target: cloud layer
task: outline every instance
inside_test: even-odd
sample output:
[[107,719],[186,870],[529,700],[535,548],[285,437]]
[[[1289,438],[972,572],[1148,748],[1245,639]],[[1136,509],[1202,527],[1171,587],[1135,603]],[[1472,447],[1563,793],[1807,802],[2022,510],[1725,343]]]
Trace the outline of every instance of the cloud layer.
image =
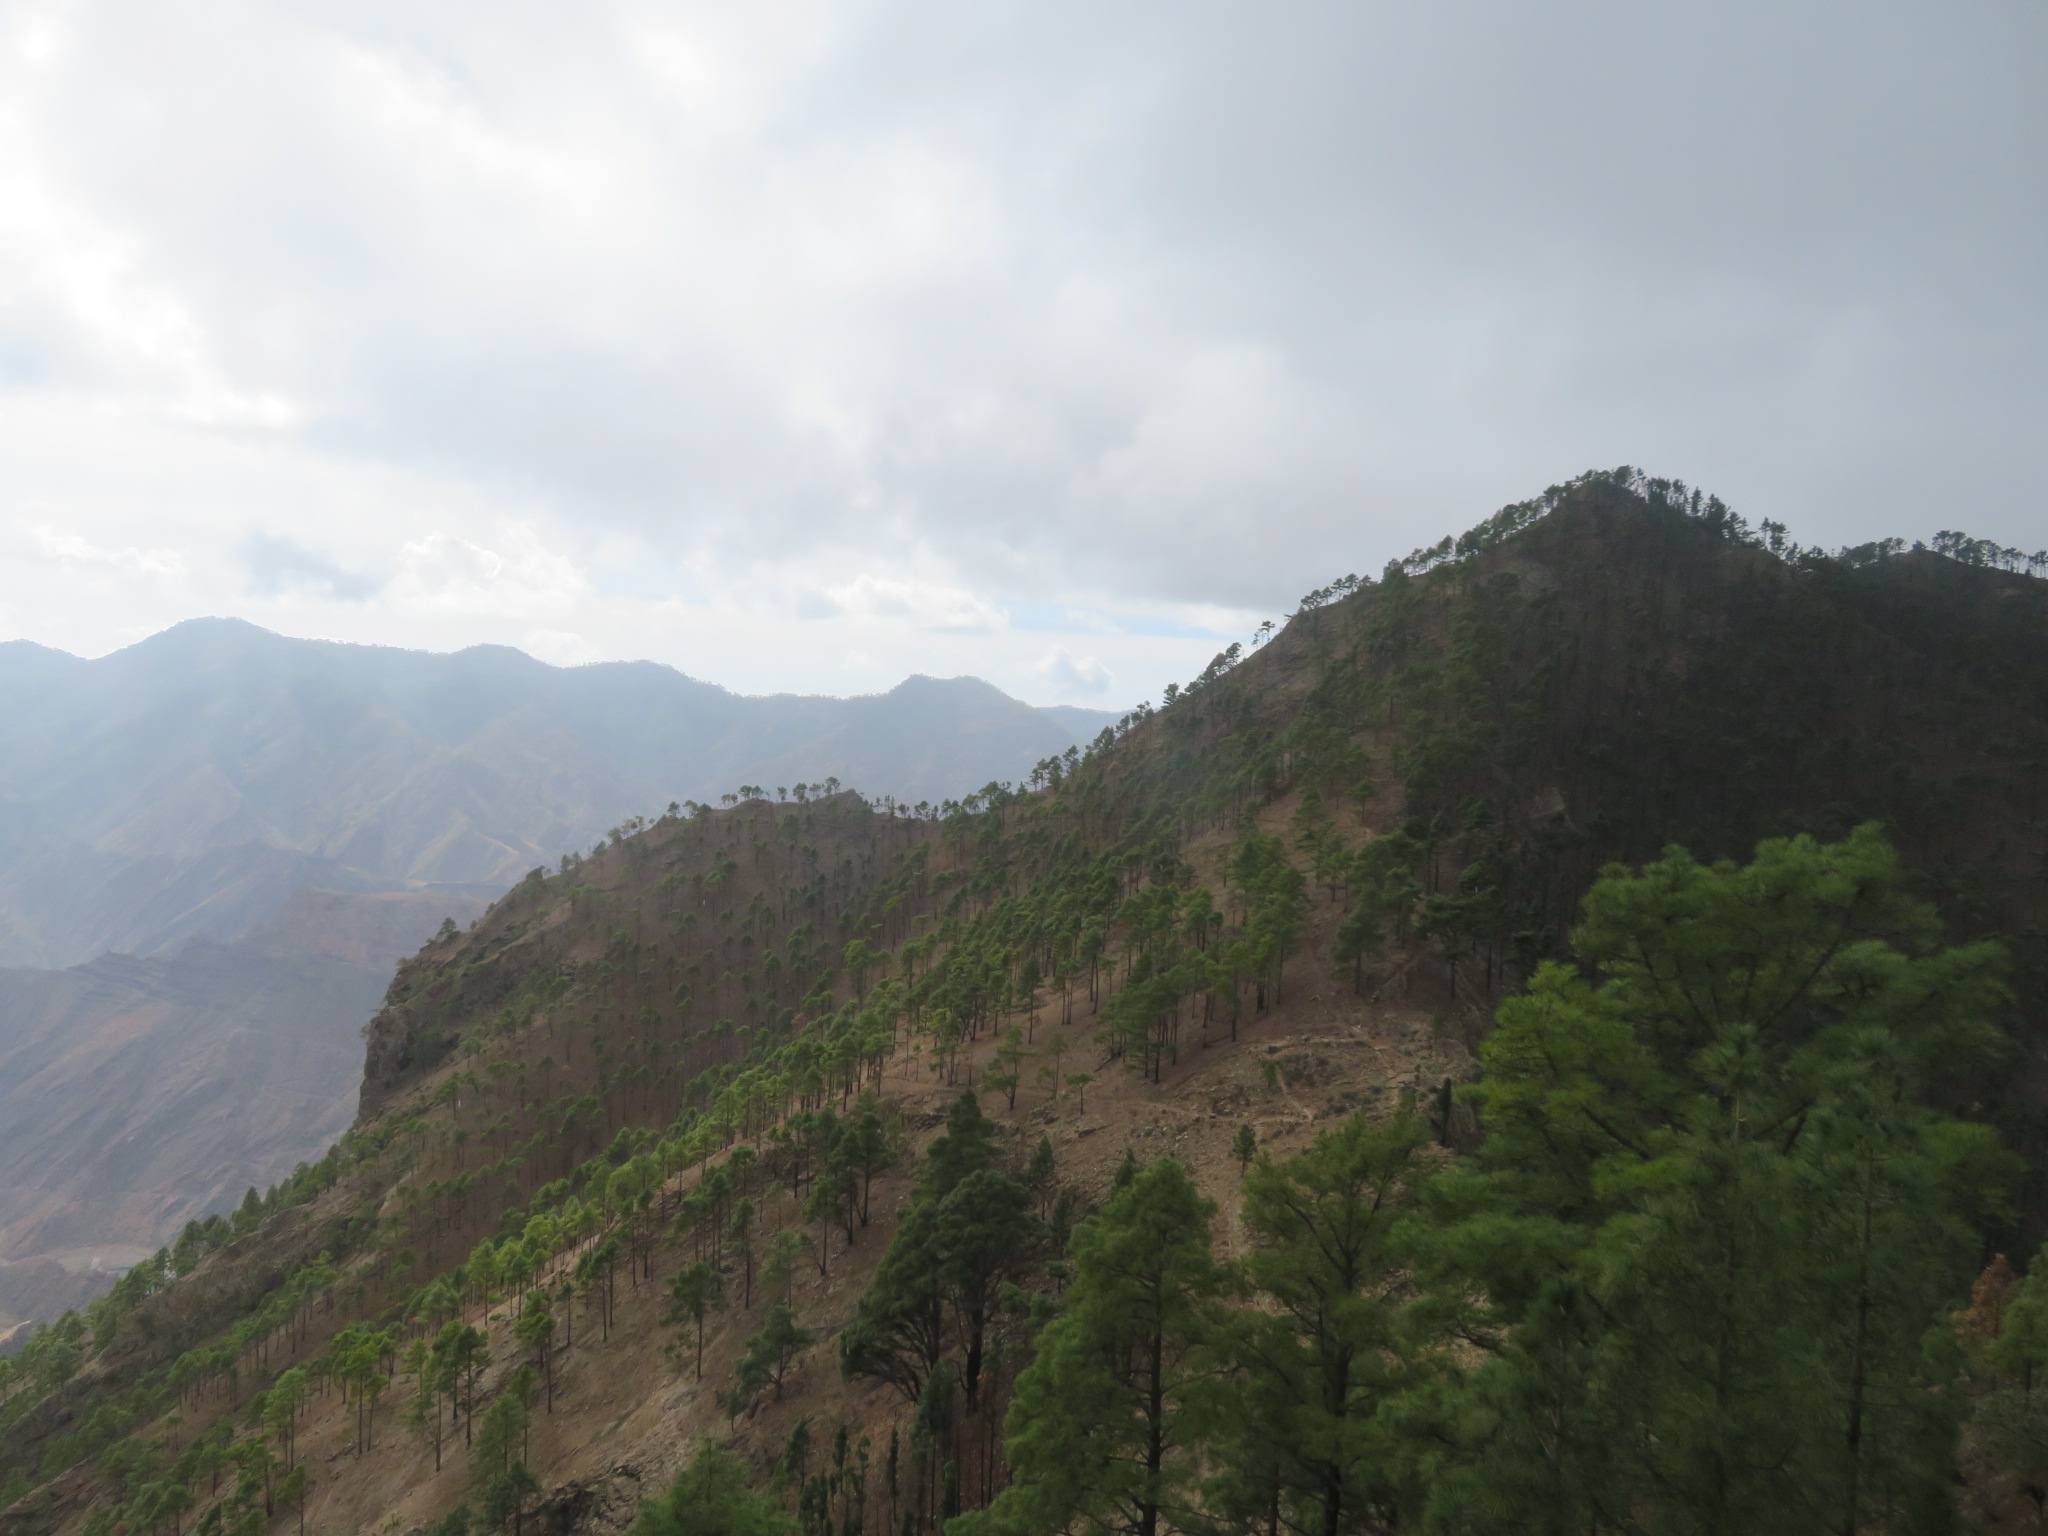
[[1276,4],[762,0],[754,5],[25,0],[0,6],[0,628],[92,652],[196,612],[238,612],[287,631],[440,646],[499,639],[568,659],[651,655],[740,688],[869,689],[909,671],[974,670],[1032,698],[1136,699],[1338,571],[1362,570],[1585,467],[1630,461],[1696,481],[1816,542],[1959,527],[2032,548],[2042,524],[2028,453],[2044,412],[2048,14],[2027,0],[1961,6],[1876,0],[1647,8],[1632,0]]

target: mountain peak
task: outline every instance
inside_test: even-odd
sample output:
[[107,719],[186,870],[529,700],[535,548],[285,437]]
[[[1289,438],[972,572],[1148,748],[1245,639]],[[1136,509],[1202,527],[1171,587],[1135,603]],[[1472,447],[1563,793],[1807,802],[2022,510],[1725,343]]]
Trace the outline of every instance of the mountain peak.
[[267,642],[283,642],[289,638],[237,616],[209,615],[181,620],[127,648],[188,644],[195,642],[236,642],[251,645]]

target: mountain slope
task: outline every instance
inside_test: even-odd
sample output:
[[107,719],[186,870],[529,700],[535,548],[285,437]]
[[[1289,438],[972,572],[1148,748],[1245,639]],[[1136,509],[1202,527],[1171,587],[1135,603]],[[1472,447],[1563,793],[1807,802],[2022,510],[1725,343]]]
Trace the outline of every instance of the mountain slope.
[[63,972],[0,970],[0,1266],[0,1332],[23,1317],[47,1317],[52,1263],[81,1275],[73,1295],[79,1305],[107,1283],[89,1274],[96,1266],[126,1267],[173,1237],[189,1219],[232,1207],[247,1187],[273,1185],[301,1162],[316,1161],[350,1123],[361,1062],[361,1028],[387,986],[393,965],[450,916],[469,917],[483,904],[401,893],[349,898],[302,891],[280,913],[232,945],[194,941],[173,956],[145,959],[111,956]]
[[[0,1179],[0,1291],[0,1329],[58,1294],[80,1300],[107,1280],[53,1281],[50,1264],[120,1263],[165,1241],[189,1218],[320,1153],[346,1124],[360,1074],[357,1037],[398,959],[451,914],[465,920],[525,872],[678,797],[712,798],[746,779],[777,787],[832,777],[914,797],[963,792],[1073,744],[1067,726],[975,679],[912,678],[887,694],[859,698],[741,697],[650,663],[557,669],[500,646],[442,655],[284,639],[236,621],[188,623],[94,662],[16,641],[0,651],[0,963]],[[402,944],[385,935],[348,959],[321,951],[313,912],[343,933],[386,930],[391,913],[407,913]]]
[[[157,1416],[177,1401],[185,1438],[255,1417],[252,1393],[293,1363],[342,1376],[357,1325],[391,1330],[390,1362],[454,1322],[489,1336],[479,1400],[507,1399],[530,1352],[512,1318],[539,1286],[569,1325],[526,1456],[540,1480],[539,1529],[613,1531],[700,1434],[726,1436],[765,1470],[807,1424],[816,1468],[831,1428],[873,1455],[833,1462],[828,1509],[929,1531],[944,1487],[971,1509],[1002,1483],[1001,1414],[1036,1325],[1030,1307],[1003,1314],[984,1393],[945,1422],[874,1379],[841,1380],[832,1360],[954,1095],[977,1084],[1007,1167],[1023,1173],[1044,1134],[1054,1167],[1038,1198],[1071,1212],[1103,1197],[1124,1154],[1181,1156],[1212,1200],[1224,1253],[1242,1252],[1233,1148],[1240,1125],[1283,1154],[1350,1112],[1433,1104],[1440,1138],[1458,1144],[1473,1128],[1438,1091],[1468,1074],[1494,1004],[1559,944],[1592,871],[1682,837],[1717,855],[1761,834],[1889,818],[1956,938],[1999,933],[2027,960],[2041,923],[2044,585],[1909,556],[1867,564],[1771,551],[1714,506],[1631,476],[1594,476],[1516,509],[1436,556],[1315,596],[1268,647],[1205,678],[1082,762],[1039,765],[1054,783],[909,818],[847,796],[672,817],[509,892],[469,931],[439,938],[402,966],[371,1030],[359,1122],[322,1165],[123,1284],[67,1356],[62,1328],[31,1349],[36,1377],[0,1415],[0,1472],[22,1496],[0,1515],[6,1536],[79,1529],[169,1476],[216,1496],[147,1447]],[[310,1467],[309,1530],[419,1529],[476,1495],[468,1452],[322,1389],[271,1443]],[[852,1115],[866,1092],[885,1118],[871,1224],[807,1199],[828,1173],[821,1112]],[[2003,1082],[1956,1085],[2041,1163],[2038,994],[2021,985]],[[661,1321],[670,1278],[700,1259],[753,1293],[710,1318],[702,1382]],[[727,1397],[779,1294],[823,1337],[776,1387]],[[1380,937],[1347,954],[1347,925],[1379,901]],[[765,1258],[775,1234],[793,1233],[798,1262],[774,1279]],[[744,1263],[729,1218],[743,1195],[756,1215]],[[1042,1267],[1023,1277],[1043,1306],[1062,1281]],[[93,1418],[118,1399],[140,1418]]]
[[1326,757],[1338,738],[1365,749],[1460,865],[1475,859],[1513,903],[1483,913],[1496,958],[1506,960],[1514,933],[1559,936],[1593,873],[1608,860],[1647,861],[1673,840],[1706,857],[1744,856],[1759,838],[1804,830],[1839,833],[1860,820],[1882,820],[1965,932],[1991,931],[2030,946],[2048,920],[2048,583],[1918,552],[1862,563],[1793,552],[1790,559],[1629,484],[1596,478],[1502,515],[1513,532],[1490,542],[1476,529],[1465,559],[1411,557],[1414,567],[1298,616],[1254,687],[1246,670],[1166,716],[1149,741],[1162,772],[1214,779],[1216,754],[1251,784],[1287,779],[1295,756]]

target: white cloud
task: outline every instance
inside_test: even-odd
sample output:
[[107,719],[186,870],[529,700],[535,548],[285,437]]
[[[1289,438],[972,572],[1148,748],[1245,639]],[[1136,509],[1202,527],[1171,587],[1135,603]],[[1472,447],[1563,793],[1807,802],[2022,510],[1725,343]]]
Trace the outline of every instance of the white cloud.
[[1074,657],[1063,647],[1054,647],[1032,669],[1059,697],[1099,697],[1107,693],[1113,681],[1111,672],[1094,656]]
[[504,530],[495,549],[440,530],[403,546],[398,572],[390,584],[390,599],[395,605],[477,616],[522,616],[567,610],[590,593],[590,582],[572,561],[546,548],[532,528],[515,527]]
[[[1741,0],[1714,7],[1454,0],[1441,4],[935,6],[930,0],[773,0],[727,8],[606,0],[570,7],[292,5],[280,0],[14,0],[0,14],[0,528],[52,530],[0,565],[0,602],[22,632],[88,652],[191,613],[237,611],[284,628],[429,646],[573,635],[602,655],[658,655],[735,686],[885,686],[904,671],[977,670],[1016,689],[1054,686],[1039,667],[1054,636],[1135,689],[1193,675],[1227,629],[1591,465],[1631,461],[1696,480],[1818,542],[1930,532],[1930,506],[1967,505],[1973,532],[2026,543],[2036,474],[2025,446],[2048,405],[2047,124],[2035,79],[2048,29],[2041,7]],[[1085,614],[1141,612],[1158,633],[1090,633]]]
[[942,634],[977,633],[1004,628],[1008,620],[999,608],[963,588],[874,573],[864,573],[847,584],[828,591],[837,612],[902,622],[919,631]]
[[[223,368],[208,333],[207,319],[170,276],[153,268],[145,236],[97,212],[36,140],[52,126],[35,111],[37,90],[25,89],[0,111],[0,343],[32,359],[31,368],[45,379],[91,390],[105,404],[157,414],[197,427],[285,429],[299,419],[294,405],[276,391],[238,386]],[[17,86],[29,86],[59,55],[56,29],[46,21],[18,51],[28,70],[14,72]],[[11,82],[0,68],[0,93]]]
[[185,572],[185,562],[175,550],[135,548],[104,548],[75,533],[66,532],[44,525],[30,530],[45,557],[66,566],[100,568],[115,572],[154,577],[177,577]]

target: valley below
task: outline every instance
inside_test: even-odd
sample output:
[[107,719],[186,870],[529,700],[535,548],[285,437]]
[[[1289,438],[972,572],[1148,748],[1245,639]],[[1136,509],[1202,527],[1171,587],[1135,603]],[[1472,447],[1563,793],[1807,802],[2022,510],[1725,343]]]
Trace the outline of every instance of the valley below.
[[362,1061],[362,1027],[382,998],[394,965],[451,917],[467,923],[484,905],[471,899],[389,893],[360,897],[300,891],[275,916],[229,945],[195,939],[171,955],[144,960],[115,956],[60,972],[0,971],[0,1330],[84,1304],[118,1273],[176,1237],[187,1221],[235,1206],[249,1187],[268,1188],[304,1162],[316,1161],[353,1120]]

